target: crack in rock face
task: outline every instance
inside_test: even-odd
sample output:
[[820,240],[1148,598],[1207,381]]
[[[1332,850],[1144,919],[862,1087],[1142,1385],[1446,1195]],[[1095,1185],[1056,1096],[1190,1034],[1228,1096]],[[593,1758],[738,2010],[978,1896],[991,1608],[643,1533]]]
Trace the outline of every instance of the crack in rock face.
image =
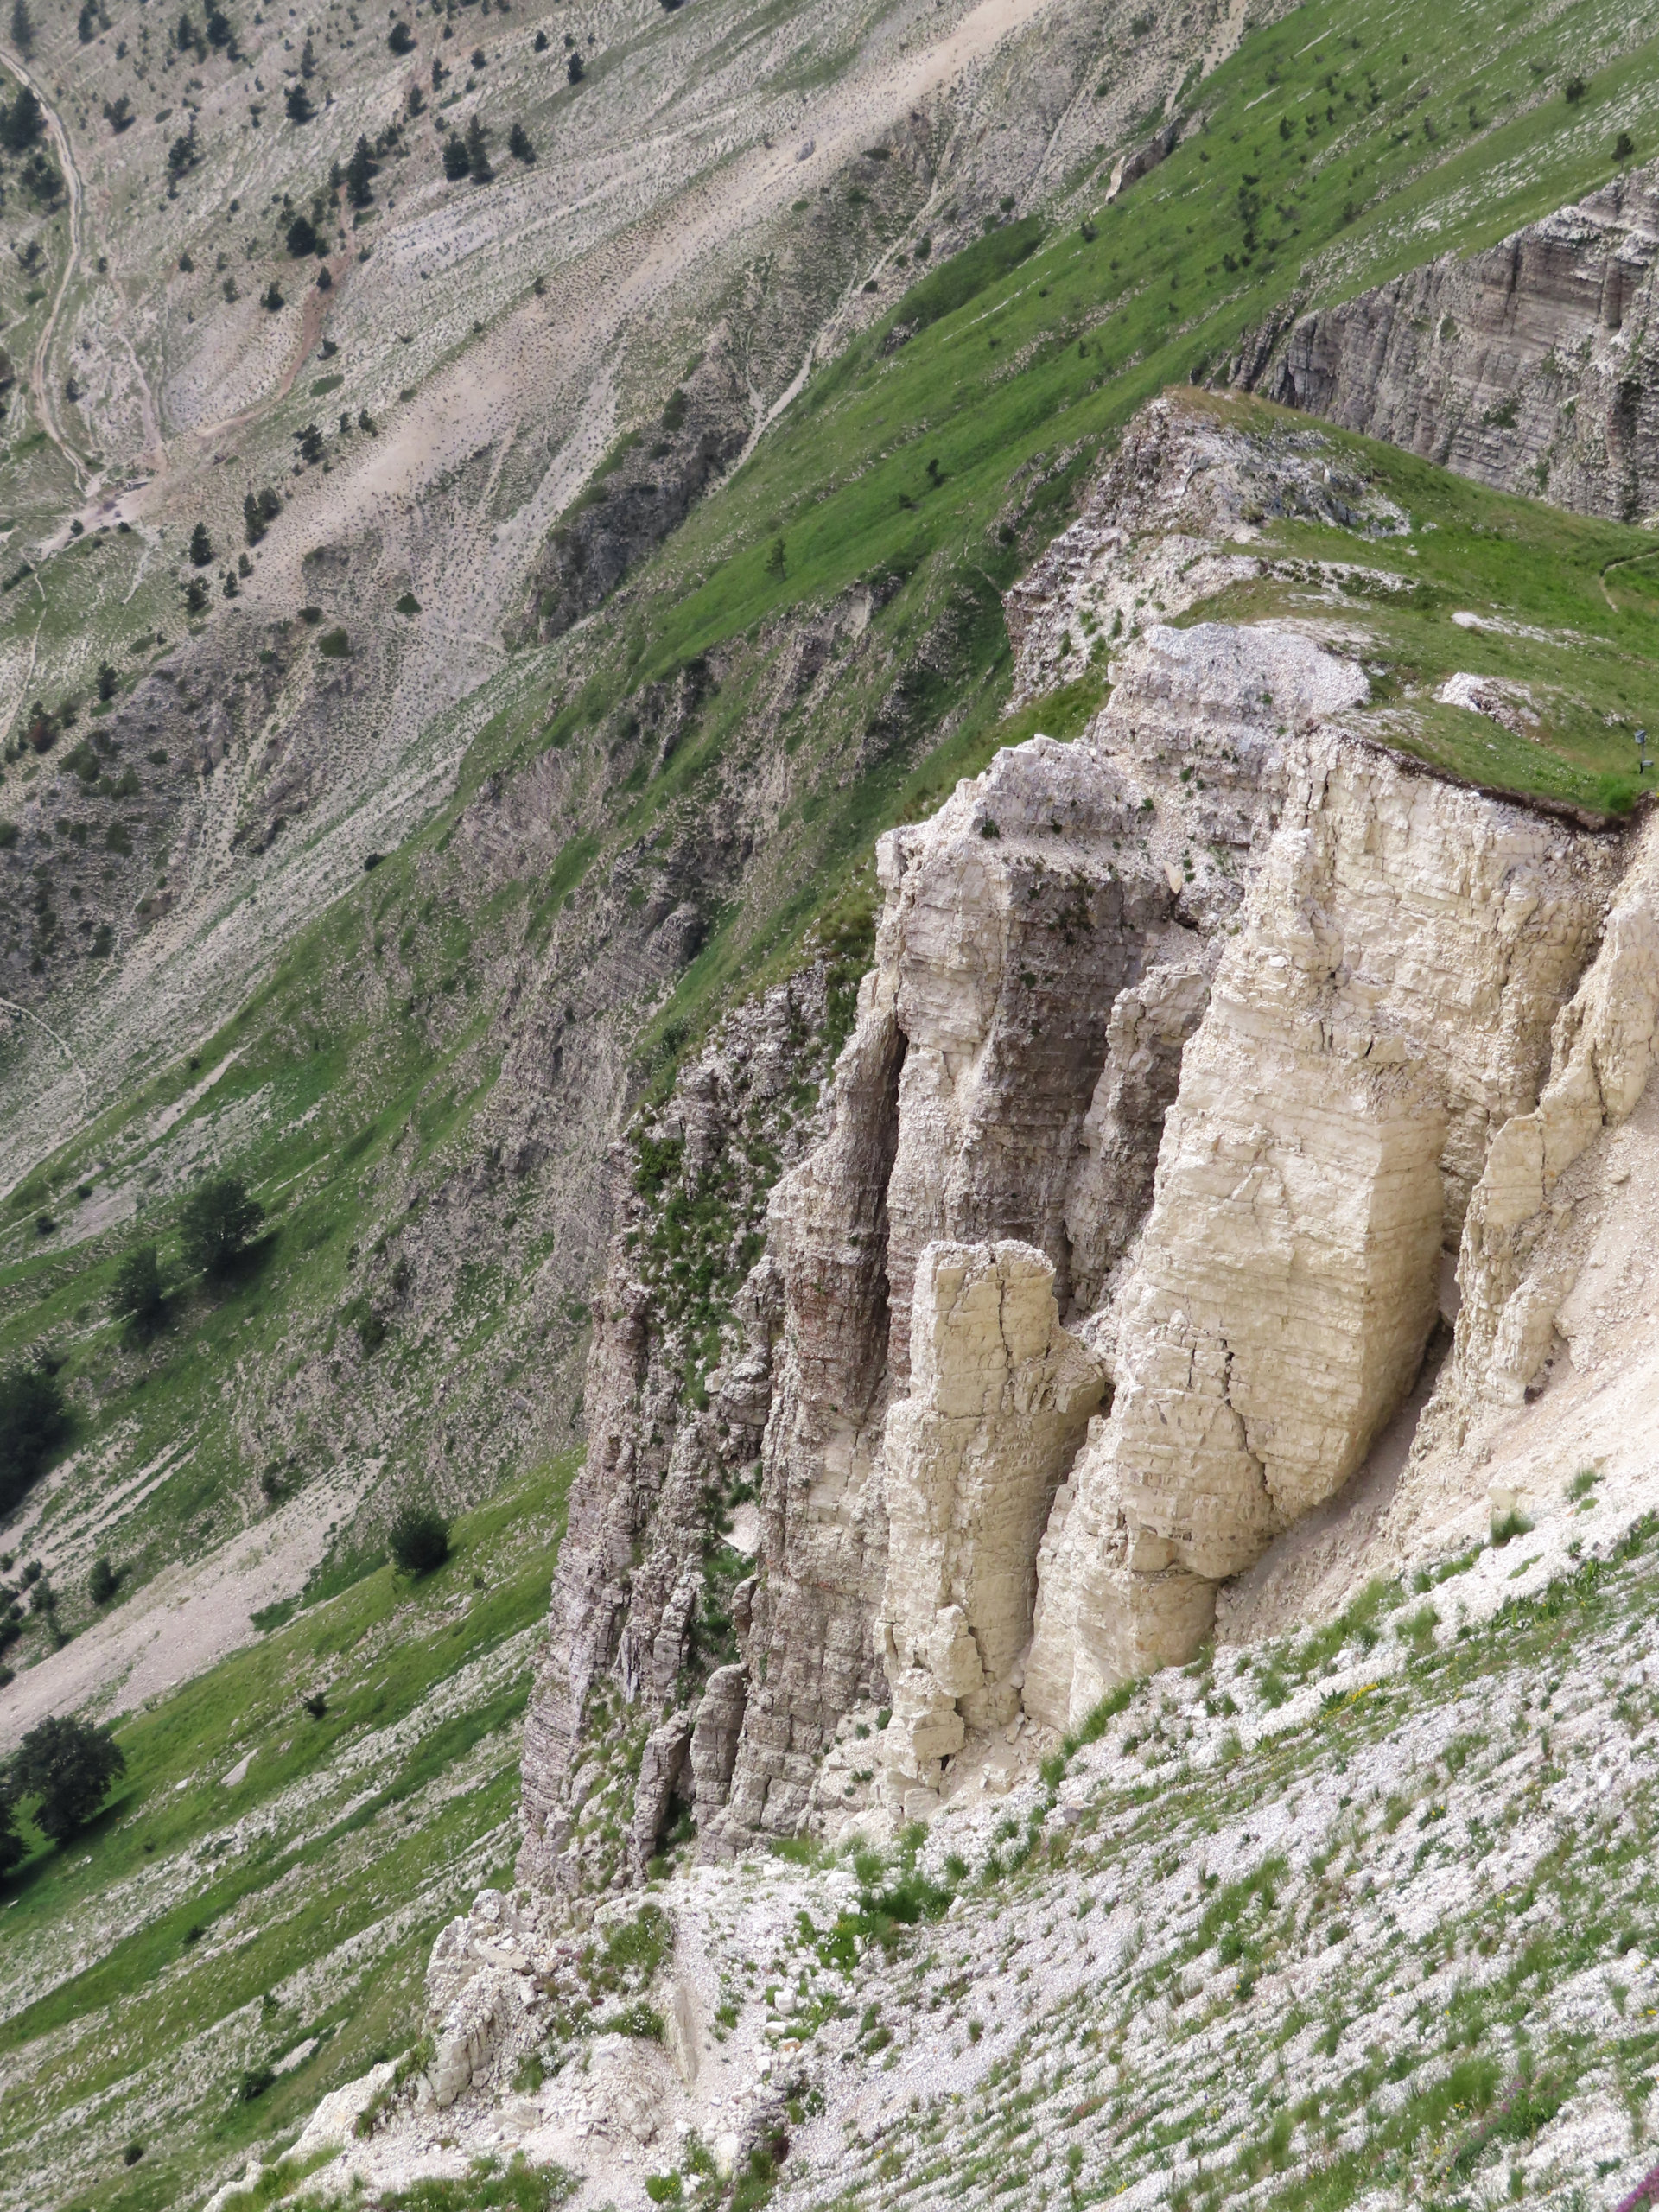
[[1104,1376],[1079,1341],[1060,1327],[1051,1262],[1034,1248],[1007,1239],[991,1245],[928,1244],[920,1258],[912,1308],[911,1394],[889,1413],[881,1467],[888,1522],[887,1567],[879,1632],[893,1694],[892,1718],[882,1743],[890,1796],[915,1815],[910,1793],[936,1788],[942,1760],[963,1748],[968,1726],[987,1731],[1014,1720],[1031,1629],[1037,1546],[1058,1482],[1104,1389]]

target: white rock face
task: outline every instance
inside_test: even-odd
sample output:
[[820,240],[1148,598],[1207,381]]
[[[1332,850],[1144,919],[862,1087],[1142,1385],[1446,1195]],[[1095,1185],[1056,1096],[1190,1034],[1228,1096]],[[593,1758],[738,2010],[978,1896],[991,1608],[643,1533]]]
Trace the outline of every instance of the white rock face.
[[1056,1728],[1077,1720],[1113,1682],[1186,1656],[1209,1628],[1217,1583],[1253,1564],[1274,1537],[1341,1489],[1413,1382],[1435,1316],[1441,1243],[1456,1234],[1501,1101],[1534,1096],[1552,1013],[1583,964],[1605,896],[1601,871],[1563,868],[1555,823],[1418,774],[1382,754],[1322,733],[1311,739],[1239,935],[1224,954],[1204,1020],[1184,1054],[1179,1093],[1166,1121],[1154,1205],[1115,1313],[1116,1395],[1110,1420],[1076,1468],[1044,1548],[1038,1628],[1024,1694],[1028,1712]]
[[1460,1440],[1475,1403],[1518,1406],[1545,1358],[1560,1311],[1575,1286],[1577,1268],[1546,1233],[1557,1225],[1553,1203],[1560,1179],[1600,1134],[1625,1122],[1642,1098],[1651,1070],[1659,1013],[1659,830],[1649,823],[1607,917],[1596,959],[1553,1027],[1551,1072],[1535,1108],[1504,1122],[1493,1141],[1465,1222],[1459,1271],[1463,1296],[1453,1355],[1423,1440]]
[[342,2149],[352,2140],[359,2117],[391,2082],[395,2069],[391,2062],[385,2062],[372,2069],[367,2075],[334,2091],[320,2101],[290,2154],[302,2162],[327,2151]]
[[[1251,1573],[1250,1618],[1299,1618],[1293,1592],[1341,1581],[1350,1542],[1381,1559],[1432,1491],[1471,1479],[1422,1455],[1529,1393],[1586,1329],[1577,1271],[1634,1264],[1609,1230],[1568,1224],[1570,1163],[1630,1111],[1645,1081],[1659,996],[1659,901],[1632,861],[1631,835],[1465,786],[1388,748],[1397,719],[1371,703],[1367,630],[1347,601],[1249,626],[1175,619],[1278,560],[1257,527],[1269,514],[1319,514],[1346,533],[1343,576],[1364,539],[1410,530],[1314,427],[1247,435],[1214,402],[1170,396],[1139,416],[1083,512],[1007,600],[1017,696],[1028,700],[1105,662],[1110,696],[1074,742],[1039,736],[999,754],[926,821],[881,838],[876,952],[811,1145],[772,1192],[766,1251],[741,1300],[748,1339],[710,1376],[711,1406],[662,1451],[663,1397],[607,1389],[593,1491],[609,1534],[589,1551],[594,1621],[619,1619],[626,1548],[613,1500],[660,1494],[679,1517],[635,1570],[611,1674],[657,1731],[670,1724],[699,1567],[691,1548],[700,1469],[759,1439],[756,1572],[732,1593],[740,1661],[710,1680],[686,1751],[702,1850],[726,1856],[758,1835],[848,1825],[1007,1787],[1014,1719],[1065,1730],[1116,1681],[1187,1657],[1214,1627],[1218,1587]],[[1460,1247],[1464,1302],[1453,1357],[1424,1365]],[[1385,1437],[1390,1489],[1351,1521],[1342,1501]],[[1065,1363],[1085,1351],[1114,1395],[1093,1425]],[[1281,1574],[1274,1548],[1300,1528],[1306,1557]],[[609,1627],[569,1676],[594,1679]]]
[[893,1795],[938,1783],[940,1761],[961,1749],[969,1723],[982,1729],[1009,1722],[1018,1707],[1020,1664],[1030,1640],[1037,1547],[1056,1487],[1103,1393],[1103,1376],[1080,1344],[1060,1326],[1050,1260],[1033,1247],[1007,1239],[994,1244],[930,1243],[920,1256],[912,1310],[910,1395],[889,1413],[882,1465],[889,1539],[880,1633],[893,1705],[882,1746]]

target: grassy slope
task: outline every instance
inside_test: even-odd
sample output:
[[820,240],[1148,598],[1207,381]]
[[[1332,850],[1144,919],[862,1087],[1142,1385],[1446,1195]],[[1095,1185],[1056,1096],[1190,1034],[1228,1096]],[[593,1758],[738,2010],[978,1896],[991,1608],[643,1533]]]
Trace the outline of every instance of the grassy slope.
[[[985,2031],[995,2062],[957,2090],[893,2097],[880,2120],[880,2161],[859,2140],[838,2174],[791,2178],[788,2201],[828,2212],[899,2203],[1104,2202],[1160,2177],[1179,2212],[1248,2202],[1279,2212],[1345,2212],[1350,2205],[1472,2207],[1510,2199],[1578,2212],[1611,2204],[1653,2162],[1651,2090],[1659,2029],[1652,2000],[1653,1692],[1644,1675],[1656,1642],[1652,1516],[1546,1586],[1538,1573],[1479,1625],[1458,1621],[1465,1554],[1427,1597],[1376,1583],[1338,1623],[1294,1643],[1221,1655],[1108,1701],[1122,1713],[1074,1766],[1065,1815],[1049,1821],[1055,1791],[1010,1799],[974,1917],[907,1940],[853,1995],[900,2038],[869,2069],[914,2064],[926,2044],[963,2058]],[[1479,1560],[1488,1586],[1527,1578],[1538,1560],[1504,1552]],[[1065,1990],[1058,1999],[1041,1977],[1057,1952]]]
[[[458,1523],[450,1564],[412,1587],[382,1568],[132,1719],[117,1732],[129,1768],[105,1814],[67,1851],[39,1850],[17,1879],[4,1916],[7,1996],[0,2056],[11,2085],[0,2112],[0,2165],[29,2175],[35,2199],[149,2210],[185,2201],[208,2176],[302,2121],[321,2094],[416,2033],[421,1976],[435,1929],[483,1884],[507,1874],[517,1847],[518,1743],[536,1634],[543,1616],[571,1465],[568,1460],[516,1484]],[[239,2101],[241,2078],[315,2037],[319,2048],[255,2101]],[[314,1721],[298,1700],[321,1688],[328,1710]],[[130,2141],[145,2147],[130,2169],[121,2156]]]
[[[1378,541],[1319,524],[1281,519],[1263,529],[1260,549],[1274,556],[1274,574],[1197,605],[1182,621],[1335,617],[1341,630],[1363,632],[1389,673],[1376,683],[1373,734],[1469,781],[1620,814],[1655,780],[1637,777],[1632,731],[1659,718],[1659,549],[1651,534],[1562,513],[1536,502],[1492,493],[1389,447],[1319,425],[1318,439],[1408,514],[1412,534]],[[1536,719],[1521,732],[1431,696],[1456,671],[1498,679],[1529,694]],[[1298,418],[1261,403],[1228,397],[1198,402],[1255,432],[1298,428]]]

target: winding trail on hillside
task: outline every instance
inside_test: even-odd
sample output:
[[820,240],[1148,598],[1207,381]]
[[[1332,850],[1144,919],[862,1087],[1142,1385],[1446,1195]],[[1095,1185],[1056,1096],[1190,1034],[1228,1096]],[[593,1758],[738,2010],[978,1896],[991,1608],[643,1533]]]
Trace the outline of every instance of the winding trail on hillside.
[[13,1014],[34,1023],[48,1035],[60,1049],[79,1082],[84,1115],[90,1116],[92,1109],[90,1084],[86,1071],[64,1038],[36,1013],[8,999],[0,998],[0,1013]]
[[65,180],[68,200],[69,232],[68,250],[58,287],[37,341],[30,369],[30,387],[42,429],[69,465],[79,489],[86,489],[91,471],[65,436],[48,372],[51,352],[71,285],[78,271],[82,249],[84,187],[62,120],[47,98],[41,85],[11,45],[0,44],[0,62],[31,90],[39,104]]

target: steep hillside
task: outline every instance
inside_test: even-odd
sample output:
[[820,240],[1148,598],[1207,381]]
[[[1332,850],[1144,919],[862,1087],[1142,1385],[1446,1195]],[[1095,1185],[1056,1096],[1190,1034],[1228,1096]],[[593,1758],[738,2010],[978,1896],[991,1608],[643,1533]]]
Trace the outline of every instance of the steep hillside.
[[[1205,357],[1219,363],[1294,278],[1287,248],[1354,276],[1384,266],[1432,226],[1493,233],[1605,172],[1604,107],[1561,99],[1555,75],[1597,44],[1596,99],[1635,118],[1649,86],[1637,29],[1598,10],[1569,10],[1505,51],[1473,126],[1404,143],[1400,121],[1449,30],[1422,9],[1402,49],[1394,15],[1343,12],[1344,67],[1315,9],[1289,31],[1252,31],[1185,104],[1192,126],[1168,156],[1092,213],[1046,240],[1038,217],[1002,222],[908,290],[810,379],[728,484],[710,493],[599,615],[397,739],[402,814],[350,812],[336,835],[238,830],[270,751],[250,699],[302,700],[323,670],[356,760],[368,714],[357,653],[331,660],[302,622],[247,652],[245,685],[224,687],[220,647],[250,609],[238,599],[170,669],[86,722],[136,733],[44,785],[67,742],[12,764],[24,828],[0,857],[55,914],[120,870],[124,807],[151,804],[138,735],[156,753],[156,822],[189,836],[190,808],[166,781],[186,734],[220,820],[234,865],[204,906],[188,901],[89,998],[71,991],[12,1026],[16,1161],[57,1141],[48,1168],[14,1189],[5,1343],[59,1357],[79,1432],[48,1514],[88,1513],[122,1566],[200,1556],[265,1510],[258,1478],[329,1471],[344,1492],[281,1547],[268,1597],[287,1596],[310,1573],[330,1520],[336,1549],[371,1548],[386,1511],[372,1469],[466,1497],[573,1432],[587,1311],[610,1224],[607,1154],[639,1092],[659,1084],[726,1002],[798,965],[821,924],[855,950],[874,832],[924,811],[1004,737],[1081,728],[1102,684],[1076,639],[1005,724],[1013,674],[1001,595],[1041,552],[1141,398]],[[99,1313],[112,1265],[133,1237],[168,1236],[179,1196],[210,1161],[242,1169],[281,1227],[263,1281],[217,1304],[182,1284],[180,1310],[264,1332],[226,1393],[220,1355],[178,1358],[182,1328],[135,1358]],[[1507,779],[1616,805],[1624,753],[1585,730],[1577,754],[1510,740],[1488,721],[1475,748]],[[1258,162],[1274,150],[1296,186],[1265,229]],[[46,1539],[40,1555],[71,1589],[94,1545]],[[1433,744],[1467,772],[1475,718],[1449,713]],[[341,465],[288,480],[307,499],[336,495]],[[118,531],[94,556],[85,535],[65,560],[138,557]],[[1231,211],[1208,261],[1192,242],[1217,205]],[[252,963],[268,979],[222,1020]],[[1359,207],[1350,172],[1363,156],[1372,200]],[[1468,177],[1497,180],[1471,212]]]
[[1582,511],[1633,521],[1650,512],[1659,497],[1659,428],[1653,418],[1652,277],[1659,213],[1650,173],[1635,172],[1470,260],[1450,255],[1348,302],[1264,331],[1236,365],[1236,379],[1279,399],[1416,451],[1477,480]]

